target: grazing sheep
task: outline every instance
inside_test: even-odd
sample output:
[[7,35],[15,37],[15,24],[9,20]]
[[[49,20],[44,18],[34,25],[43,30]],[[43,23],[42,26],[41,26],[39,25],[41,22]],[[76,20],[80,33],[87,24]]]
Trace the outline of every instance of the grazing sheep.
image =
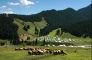
[[57,51],[55,49],[53,52],[54,55],[57,55]]
[[19,48],[19,50],[23,50],[23,48]]
[[67,55],[66,51],[62,50],[61,49],[61,54],[66,55]]
[[28,52],[29,55],[32,55],[32,51],[30,49]]
[[51,50],[49,50],[49,53],[52,54],[54,52]]
[[[49,48],[31,48],[27,47],[29,48],[26,47],[24,48],[15,48],[16,51],[27,50],[29,55],[42,55],[46,53],[52,54],[55,55],[64,54],[62,55],[67,55],[66,51],[62,50],[52,50]],[[76,52],[75,50],[74,52]]]
[[53,53],[55,55],[61,54],[66,55],[68,54],[63,50],[54,50]]
[[57,54],[61,54],[61,50],[57,50]]
[[16,51],[23,50],[23,48],[15,48]]
[[23,50],[31,50],[28,48],[23,48]]
[[16,51],[20,50],[18,49],[20,48],[15,48]]
[[41,50],[38,50],[38,54],[41,55],[43,55],[45,52]]
[[32,54],[34,55],[38,55],[38,53],[39,55],[38,50],[34,49],[33,51],[32,49]]

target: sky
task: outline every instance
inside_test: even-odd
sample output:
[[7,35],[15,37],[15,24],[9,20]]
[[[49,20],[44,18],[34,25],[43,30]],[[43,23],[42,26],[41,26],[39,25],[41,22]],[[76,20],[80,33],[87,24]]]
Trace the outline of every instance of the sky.
[[91,4],[91,0],[0,0],[0,13],[15,14],[20,14],[29,15],[38,13],[45,10],[49,10],[53,9],[58,10],[63,10],[70,7],[71,8],[75,9],[76,10],[80,9],[87,6]]

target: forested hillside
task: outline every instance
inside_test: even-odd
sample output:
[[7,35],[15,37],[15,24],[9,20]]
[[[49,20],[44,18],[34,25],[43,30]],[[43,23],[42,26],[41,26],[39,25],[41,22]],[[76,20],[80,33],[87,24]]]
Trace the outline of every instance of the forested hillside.
[[7,17],[1,17],[0,15],[0,39],[8,39],[13,40],[11,39],[16,40],[14,39],[18,40],[18,33],[17,35],[18,26],[12,22],[15,21],[11,18]]
[[84,8],[78,10],[78,12],[84,15],[86,15],[84,16],[88,18],[86,19],[91,19],[91,15],[92,9],[92,4],[90,4],[90,5]]
[[0,39],[12,39],[10,40],[18,39],[19,35],[27,33],[25,34],[31,34],[35,36],[41,36],[49,34],[49,32],[58,28],[61,28],[63,32],[68,32],[73,35],[79,37],[92,37],[91,22],[91,8],[92,4],[84,8],[80,9],[77,11],[71,8],[68,8],[64,10],[53,10],[55,9],[43,11],[37,14],[29,15],[25,15],[9,14],[0,14]]
[[81,37],[85,38],[88,37],[92,38],[92,32],[91,28],[92,30],[91,24],[91,20],[85,20],[80,22],[67,26],[66,26],[61,29],[65,32],[68,32],[72,34],[73,35],[78,36],[76,37]]

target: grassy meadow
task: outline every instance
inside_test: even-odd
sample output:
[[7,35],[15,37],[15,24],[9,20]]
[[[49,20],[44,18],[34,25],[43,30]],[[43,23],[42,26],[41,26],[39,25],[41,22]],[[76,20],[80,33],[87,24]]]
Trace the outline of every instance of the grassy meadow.
[[[67,53],[68,54],[63,56],[62,54],[60,55],[47,54],[41,55],[28,55],[28,52],[27,54],[28,51],[17,51],[13,50],[17,47],[17,48],[20,47],[24,47],[22,46],[6,46],[8,47],[4,46],[0,46],[0,60],[91,60],[91,49],[89,48],[76,48],[62,47],[48,47],[52,50],[56,49],[54,50],[58,49],[62,49],[66,50]],[[39,47],[44,48],[46,47],[40,46],[29,46],[32,47]],[[77,52],[76,53],[74,52],[76,49]]]
[[[27,22],[29,21],[26,22],[22,20],[15,18],[14,17],[14,22],[13,23],[19,26],[17,33],[20,35],[25,33],[29,34],[33,34],[34,36],[35,30],[35,26],[38,30],[43,28],[48,25],[47,24],[47,23],[42,17],[42,20],[41,21],[32,23],[33,22]],[[28,31],[23,30],[23,27],[27,25],[31,26],[30,27],[30,29],[28,29]]]

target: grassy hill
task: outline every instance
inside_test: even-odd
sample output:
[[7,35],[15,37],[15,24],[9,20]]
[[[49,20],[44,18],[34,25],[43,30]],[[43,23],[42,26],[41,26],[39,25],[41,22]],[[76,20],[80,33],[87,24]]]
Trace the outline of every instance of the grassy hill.
[[[73,34],[63,32],[63,34],[59,37],[64,38],[76,38],[76,36],[72,35]],[[57,30],[60,29],[60,30],[62,33],[61,28],[59,28],[54,30],[52,30],[48,35],[52,36],[56,36],[56,34]]]
[[[26,22],[22,20],[15,18],[14,17],[14,22],[13,23],[17,25],[19,27],[17,33],[19,34],[17,35],[25,34],[25,33],[34,35],[35,31],[35,26],[38,30],[44,28],[47,24],[45,20],[42,18],[42,20],[38,22],[34,22],[34,23],[28,21]],[[31,26],[30,27],[28,30],[28,31],[23,30],[23,27],[27,25]]]
[[[75,36],[67,32],[68,33],[64,32],[63,33],[63,34],[59,36],[61,40],[65,40],[65,39],[69,40],[70,39],[74,39],[75,41],[74,42],[70,42],[71,44],[80,45],[85,45],[83,44],[87,45],[91,45],[91,38],[87,37],[86,38],[80,37]],[[52,31],[47,35],[56,37],[57,36],[56,33],[58,29],[62,30],[59,28],[57,29],[56,29]],[[81,42],[78,42],[79,41]]]

